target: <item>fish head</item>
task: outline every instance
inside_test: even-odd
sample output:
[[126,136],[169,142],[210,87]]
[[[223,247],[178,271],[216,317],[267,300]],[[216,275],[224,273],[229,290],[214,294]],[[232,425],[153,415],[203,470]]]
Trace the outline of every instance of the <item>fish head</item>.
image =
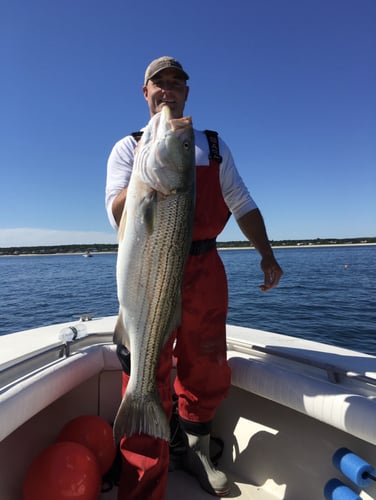
[[166,104],[160,113],[153,116],[144,132],[140,146],[135,156],[135,168],[137,168],[142,179],[148,186],[166,195],[187,190],[194,184],[195,172],[195,143],[191,117],[171,118],[171,113],[169,108]]

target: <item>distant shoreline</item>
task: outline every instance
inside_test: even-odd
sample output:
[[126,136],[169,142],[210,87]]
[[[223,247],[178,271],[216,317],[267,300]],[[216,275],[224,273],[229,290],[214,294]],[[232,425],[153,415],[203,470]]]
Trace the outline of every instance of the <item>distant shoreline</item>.
[[[347,247],[372,246],[376,246],[376,242],[369,243],[352,243],[318,244],[310,244],[288,245],[272,245],[273,250],[276,249],[283,249],[306,248],[317,248],[340,247]],[[217,249],[220,250],[255,250],[254,246],[228,247],[224,247],[218,246]]]
[[[358,243],[325,243],[319,244],[313,243],[289,245],[287,244],[280,244],[272,245],[273,250],[278,249],[296,249],[319,248],[342,247],[376,246],[376,242],[360,242]],[[24,256],[29,257],[75,255],[85,257],[87,250],[83,249],[82,251],[52,252],[43,252],[23,253],[21,252],[16,254],[14,253],[4,254],[6,253],[0,253],[0,257],[22,257]],[[255,250],[254,246],[241,245],[243,246],[221,246],[221,243],[217,243],[217,250],[221,251],[238,250]],[[92,250],[90,252],[92,256],[103,254],[116,254],[118,250]]]

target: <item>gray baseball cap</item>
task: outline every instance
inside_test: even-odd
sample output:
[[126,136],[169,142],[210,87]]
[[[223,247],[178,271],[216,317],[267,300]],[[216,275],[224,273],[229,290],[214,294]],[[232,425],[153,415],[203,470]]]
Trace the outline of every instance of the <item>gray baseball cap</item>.
[[181,63],[174,58],[169,56],[163,56],[156,59],[151,62],[147,68],[145,74],[144,81],[144,85],[146,85],[149,79],[153,78],[156,74],[163,70],[168,68],[173,69],[180,73],[184,80],[188,80],[189,76],[182,67]]

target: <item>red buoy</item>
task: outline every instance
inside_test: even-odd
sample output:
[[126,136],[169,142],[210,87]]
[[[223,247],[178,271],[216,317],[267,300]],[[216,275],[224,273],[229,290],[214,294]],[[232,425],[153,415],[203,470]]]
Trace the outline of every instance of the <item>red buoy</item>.
[[34,460],[31,464],[26,474],[23,484],[23,500],[98,500],[101,489],[101,475],[98,463],[94,454],[87,448],[80,444],[72,442],[58,442],[42,451]]
[[57,441],[71,441],[79,443],[91,450],[97,458],[102,476],[109,470],[115,458],[116,452],[113,436],[112,428],[106,420],[98,416],[92,415],[84,415],[75,418],[66,424],[58,436]]

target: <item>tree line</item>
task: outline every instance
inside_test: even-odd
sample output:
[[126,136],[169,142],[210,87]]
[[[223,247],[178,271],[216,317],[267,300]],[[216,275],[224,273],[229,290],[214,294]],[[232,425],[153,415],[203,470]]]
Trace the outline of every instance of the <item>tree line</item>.
[[[11,255],[45,255],[58,254],[117,253],[118,244],[74,244],[72,245],[53,245],[49,246],[45,245],[37,246],[22,246],[0,247],[0,255],[4,256]],[[295,246],[308,246],[331,245],[372,244],[376,244],[376,237],[365,237],[361,238],[332,238],[300,239],[270,240],[272,247]],[[249,248],[253,246],[247,241],[229,241],[225,242],[217,242],[217,248]]]

